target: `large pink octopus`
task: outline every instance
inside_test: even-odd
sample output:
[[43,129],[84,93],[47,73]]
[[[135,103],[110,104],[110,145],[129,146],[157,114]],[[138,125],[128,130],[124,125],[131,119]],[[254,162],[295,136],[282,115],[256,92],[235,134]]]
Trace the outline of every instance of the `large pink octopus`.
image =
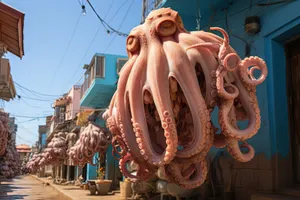
[[[130,59],[121,70],[117,90],[112,99],[108,110],[103,114],[103,118],[107,120],[107,125],[113,135],[114,154],[119,154],[120,162],[120,168],[125,176],[130,178],[134,181],[145,181],[154,175],[158,169],[162,170],[167,180],[175,183],[184,188],[194,188],[200,186],[206,178],[207,170],[206,156],[213,145],[219,148],[227,147],[230,154],[240,162],[246,162],[254,158],[254,149],[245,142],[241,145],[249,150],[242,154],[238,141],[243,141],[255,135],[260,127],[260,112],[255,92],[255,87],[264,81],[267,75],[267,68],[265,62],[257,57],[251,57],[241,60],[235,51],[230,47],[227,33],[222,28],[210,28],[223,34],[224,40],[214,34],[202,31],[187,32],[181,19],[177,12],[169,8],[161,8],[150,13],[144,24],[133,29],[127,39],[127,51]],[[219,122],[222,133],[218,134],[211,121],[211,114],[215,107],[219,107]],[[126,162],[133,162],[139,166],[135,175],[128,171]],[[249,120],[248,126],[242,130],[237,127],[237,120]],[[262,70],[258,79],[254,75],[254,70]]]

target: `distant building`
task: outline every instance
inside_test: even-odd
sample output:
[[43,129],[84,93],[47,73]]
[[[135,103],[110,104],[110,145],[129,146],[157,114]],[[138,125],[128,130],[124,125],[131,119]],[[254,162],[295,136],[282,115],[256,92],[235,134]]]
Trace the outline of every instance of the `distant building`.
[[23,158],[30,154],[31,150],[31,147],[25,144],[21,144],[16,146],[17,152],[19,152],[21,162],[23,159]]

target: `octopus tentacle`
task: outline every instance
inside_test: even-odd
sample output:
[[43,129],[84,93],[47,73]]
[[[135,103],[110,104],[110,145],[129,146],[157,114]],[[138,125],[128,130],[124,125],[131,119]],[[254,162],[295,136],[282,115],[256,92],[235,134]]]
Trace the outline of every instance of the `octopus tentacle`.
[[[193,171],[192,175],[195,174],[192,178],[189,176],[191,173],[182,172],[181,170],[182,168],[181,167],[177,165],[169,164],[166,169],[167,174],[172,174],[171,176],[169,175],[170,179],[180,186],[180,187],[188,189],[195,188],[203,184],[206,178],[208,171],[207,167],[206,160],[203,160],[198,163],[193,164]],[[190,178],[190,179],[186,179],[189,178]]]
[[[261,123],[260,112],[255,92],[257,85],[264,81],[267,74],[266,64],[261,59],[254,57],[247,58],[242,61],[235,51],[229,44],[229,36],[223,29],[214,27],[210,30],[222,32],[223,38],[203,31],[189,32],[185,30],[181,19],[177,12],[167,8],[162,8],[151,12],[143,24],[132,30],[126,41],[126,47],[129,59],[119,74],[118,87],[109,106],[106,118],[107,125],[113,136],[114,155],[120,160],[119,164],[122,172],[134,181],[147,181],[157,171],[159,177],[168,182],[172,182],[184,188],[195,188],[204,182],[207,172],[206,156],[212,146],[219,148],[227,147],[228,152],[236,159],[241,162],[248,162],[254,155],[254,149],[246,143],[240,146],[248,148],[248,153],[244,154],[240,149],[239,141],[244,141],[257,133]],[[212,125],[211,114],[217,105],[219,109],[219,122],[222,134],[217,134],[217,129]],[[237,120],[245,120],[249,120],[248,126],[242,131],[237,125]],[[69,152],[70,156],[75,157],[86,149],[79,148]],[[130,173],[126,166],[128,162],[134,163],[138,166]],[[259,78],[254,77],[254,70],[262,70]],[[86,136],[78,141],[85,142],[93,137]],[[97,141],[93,140],[90,145],[94,147]],[[89,161],[89,159],[83,159],[79,164]],[[100,142],[101,152],[105,145]]]
[[222,46],[221,44],[218,55],[218,58],[221,60],[223,60],[226,55],[227,51],[228,51],[229,43],[229,37],[227,33],[224,29],[217,27],[211,27],[210,30],[213,30],[218,31],[222,33],[224,39],[223,40]]
[[[250,56],[252,57],[246,58],[242,61],[241,61],[239,70],[240,74],[241,77],[244,83],[251,86],[255,86],[262,83],[266,78],[268,71],[266,65],[266,64],[261,58],[254,56],[256,57]],[[259,78],[256,79],[253,74],[255,69],[259,69],[261,70],[261,74]],[[249,66],[254,66],[254,68],[252,67],[249,72],[248,67],[251,67]],[[250,75],[251,79],[249,77]]]
[[[204,147],[205,142],[206,138],[210,131],[211,126],[209,114],[205,101],[202,95],[197,83],[198,81],[193,69],[187,56],[185,53],[184,49],[177,47],[177,44],[169,39],[163,42],[164,51],[166,54],[169,66],[172,66],[170,71],[170,75],[176,79],[182,90],[186,99],[192,115],[193,122],[194,128],[193,135],[193,139],[188,147],[178,151],[176,156],[183,157],[192,156],[200,152]],[[175,60],[171,59],[175,53],[174,50],[177,48],[176,55],[182,59]],[[187,65],[189,67],[183,67]],[[188,81],[182,81],[184,80],[190,80]]]
[[[153,44],[152,53],[150,51],[149,59],[153,65],[149,69],[148,67],[147,82],[149,85],[154,102],[161,120],[161,125],[164,130],[164,135],[166,139],[166,148],[162,154],[158,156],[158,155],[155,151],[148,148],[144,148],[145,150],[145,154],[149,157],[149,161],[155,165],[159,165],[160,166],[170,162],[173,158],[177,150],[178,141],[176,128],[174,116],[172,111],[171,102],[169,95],[169,87],[158,87],[158,83],[168,86],[168,71],[165,67],[167,63],[166,59],[162,50],[158,44]],[[161,52],[157,56],[156,52]],[[147,142],[145,145],[147,147]],[[151,143],[150,140],[148,143]]]
[[136,164],[138,165],[137,174],[135,175],[129,172],[126,166],[127,166],[127,162],[132,161],[132,157],[130,153],[127,153],[119,162],[120,170],[124,175],[125,176],[131,179],[132,182],[135,182],[139,180],[141,181],[146,180],[151,176],[152,176],[152,171],[154,171],[150,169],[144,164]]
[[[245,142],[241,145],[239,145],[238,140],[234,139],[228,139],[227,149],[231,156],[235,159],[240,162],[248,162],[253,159],[253,158],[255,155],[255,151],[253,147],[247,143]],[[246,153],[242,153],[240,147],[244,147],[248,149],[248,152]]]
[[[228,138],[227,141],[227,149],[231,156],[235,159],[240,162],[247,162],[251,160],[255,155],[255,151],[254,148],[245,141],[244,141],[242,145],[239,145],[238,140],[237,140],[233,138]],[[237,127],[237,124],[235,108],[233,108],[230,112],[229,117],[233,126]],[[240,147],[244,147],[248,149],[248,152],[243,154],[240,148]]]
[[[218,64],[212,53],[209,49],[204,48],[200,47],[202,48],[197,48],[196,51],[189,50],[187,53],[188,56],[191,61],[191,65],[197,67],[196,63],[199,63],[205,77],[206,87],[205,101],[208,106],[208,107],[210,111],[214,110],[212,109],[216,104],[217,91],[216,88],[216,71]],[[201,73],[195,68],[197,77],[199,77],[198,80],[201,78],[197,73]],[[217,52],[217,49],[213,51]],[[218,47],[219,49],[219,44]]]
[[118,84],[118,93],[116,99],[118,106],[119,117],[118,121],[120,129],[121,135],[123,137],[124,141],[128,146],[130,151],[131,151],[131,155],[138,156],[140,155],[138,146],[137,145],[135,141],[135,137],[131,123],[130,118],[130,111],[128,107],[129,103],[127,99],[125,98],[126,99],[123,98],[127,95],[125,94],[126,88],[126,83],[130,74],[131,70],[136,62],[135,62],[137,58],[138,59],[135,55],[129,60],[129,64],[124,68],[122,72],[122,76],[120,76]]

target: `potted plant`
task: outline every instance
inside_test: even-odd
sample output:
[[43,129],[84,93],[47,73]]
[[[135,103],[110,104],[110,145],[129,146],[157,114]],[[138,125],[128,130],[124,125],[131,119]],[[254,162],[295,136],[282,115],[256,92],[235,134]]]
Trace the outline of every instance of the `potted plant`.
[[104,179],[105,173],[105,168],[103,167],[101,167],[95,171],[97,171],[97,176],[98,180],[95,181],[97,189],[98,194],[100,195],[104,195],[108,193],[109,192],[112,181],[110,180],[106,180]]

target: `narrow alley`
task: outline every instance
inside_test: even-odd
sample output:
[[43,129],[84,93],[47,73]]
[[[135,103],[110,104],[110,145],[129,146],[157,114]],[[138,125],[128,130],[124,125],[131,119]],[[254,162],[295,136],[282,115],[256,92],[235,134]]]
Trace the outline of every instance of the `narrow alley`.
[[40,181],[31,176],[20,176],[13,179],[7,180],[3,180],[3,182],[1,182],[0,189],[0,199],[3,200],[29,199],[32,200],[60,200],[60,198],[57,192],[51,187],[44,184]]

